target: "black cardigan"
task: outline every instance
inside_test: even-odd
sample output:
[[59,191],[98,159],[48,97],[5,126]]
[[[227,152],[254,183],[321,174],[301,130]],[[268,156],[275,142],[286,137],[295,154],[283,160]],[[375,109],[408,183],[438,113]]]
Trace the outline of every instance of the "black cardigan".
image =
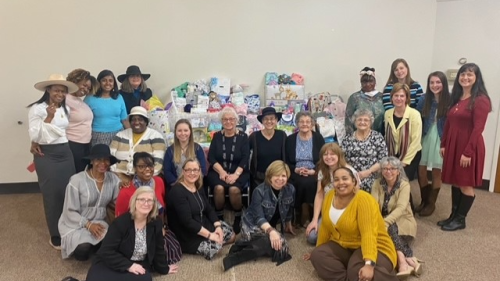
[[[95,263],[102,263],[113,270],[121,272],[126,272],[135,261],[130,260],[133,254],[135,245],[135,226],[130,213],[128,212],[115,219],[109,228],[95,259]],[[169,270],[166,259],[162,229],[162,220],[158,217],[146,224],[146,232],[147,256],[145,262],[147,261],[151,268],[160,274],[168,274]]]
[[[298,132],[287,137],[285,144],[286,158],[286,162],[289,166],[292,173],[295,173],[296,161],[296,148],[297,138]],[[322,135],[316,132],[312,131],[312,135],[313,141],[312,149],[313,161],[316,166],[319,159],[319,152],[325,143],[324,139]]]
[[152,93],[151,89],[147,88],[145,92],[141,92],[140,94],[140,98],[139,99],[135,98],[134,94],[132,93],[122,92],[124,91],[120,90],[120,94],[121,94],[125,104],[127,112],[127,114],[130,114],[130,110],[134,107],[136,106],[140,106],[140,101],[142,100],[146,101],[150,99],[152,97]]

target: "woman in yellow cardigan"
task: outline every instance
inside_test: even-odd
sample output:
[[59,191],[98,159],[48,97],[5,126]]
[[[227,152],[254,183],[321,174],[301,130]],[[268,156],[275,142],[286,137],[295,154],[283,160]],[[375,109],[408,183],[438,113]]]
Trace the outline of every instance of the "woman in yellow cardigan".
[[380,161],[381,172],[381,176],[374,182],[371,193],[378,203],[389,234],[395,245],[398,258],[398,277],[408,276],[412,274],[419,276],[422,270],[419,260],[413,256],[413,252],[410,246],[410,242],[416,237],[417,224],[415,220],[409,203],[410,193],[410,184],[404,173],[402,164],[400,160],[394,157],[385,157]]
[[323,203],[322,212],[324,216],[318,234],[317,246],[311,254],[310,259],[320,278],[327,280],[343,281],[348,280],[371,281],[394,281],[398,280],[394,270],[397,258],[395,247],[385,228],[385,223],[378,208],[378,204],[370,194],[356,189],[357,181],[353,173],[349,168],[341,167],[334,171],[334,189],[326,194]]

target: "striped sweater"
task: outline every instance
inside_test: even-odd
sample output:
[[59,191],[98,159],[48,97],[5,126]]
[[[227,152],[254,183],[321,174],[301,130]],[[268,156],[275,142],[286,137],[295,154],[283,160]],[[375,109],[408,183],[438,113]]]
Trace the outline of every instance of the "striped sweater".
[[131,128],[119,132],[114,136],[110,146],[111,154],[115,156],[119,161],[111,167],[111,171],[122,173],[129,175],[134,175],[133,162],[133,156],[135,152],[149,152],[154,158],[155,165],[154,170],[154,175],[158,175],[162,170],[164,154],[166,149],[166,144],[162,134],[155,130],[147,127],[142,136],[134,146],[133,141],[133,133]]
[[[424,94],[423,91],[422,86],[417,82],[415,82],[411,84],[410,89],[410,98],[411,96],[410,107],[415,109],[418,102],[418,99]],[[391,101],[390,95],[393,88],[393,84],[387,84],[384,89],[383,91],[383,95],[382,99],[384,107],[386,111],[394,107]]]

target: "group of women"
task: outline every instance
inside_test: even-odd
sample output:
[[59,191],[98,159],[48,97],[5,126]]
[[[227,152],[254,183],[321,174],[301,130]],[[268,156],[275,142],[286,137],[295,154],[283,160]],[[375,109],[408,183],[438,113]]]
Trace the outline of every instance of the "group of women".
[[[279,264],[290,258],[284,232],[294,233],[292,224],[306,227],[307,240],[318,247],[305,259],[309,259],[323,279],[343,280],[347,277],[362,280],[392,280],[396,276],[393,270],[397,263],[399,275],[420,274],[421,268],[409,245],[416,232],[409,182],[418,173],[422,202],[413,210],[424,217],[433,213],[441,182],[452,184],[452,211],[449,218],[438,223],[443,230],[451,231],[465,228],[465,218],[474,200],[474,187],[481,185],[485,151],[482,133],[491,104],[478,65],[468,64],[461,66],[450,95],[445,75],[441,71],[429,74],[426,94],[411,77],[407,62],[398,58],[394,63],[384,93],[377,93],[374,69],[365,67],[360,74],[361,90],[350,97],[347,107],[346,128],[352,128],[341,144],[327,144],[316,129],[313,116],[305,111],[296,115],[297,132],[288,136],[275,127],[282,115],[273,108],[265,108],[258,118],[265,128],[248,136],[237,129],[238,114],[229,106],[219,112],[223,130],[214,134],[206,157],[202,147],[193,141],[193,130],[188,120],[182,119],[176,122],[174,144],[167,148],[161,134],[148,128],[147,112],[136,105],[152,95],[145,82],[151,75],[141,73],[138,67],[132,66],[118,78],[122,83],[122,91],[118,92],[116,80],[111,70],[101,71],[95,83],[87,71],[78,69],[69,74],[66,80],[62,75],[53,75],[47,80],[36,84],[35,88],[45,92],[42,98],[29,106],[31,148],[43,197],[51,246],[62,249],[62,256],[85,260],[97,249],[97,258],[89,273],[88,280],[109,274],[123,280],[140,276],[149,280],[151,269],[165,274],[178,271],[175,264],[168,265],[163,242],[162,222],[166,214],[168,228],[177,235],[182,252],[201,255],[211,260],[225,244],[235,242],[235,234],[243,233],[224,261],[225,269],[260,256],[269,256]],[[226,196],[236,215],[232,227],[223,218]],[[115,213],[118,217],[109,227],[105,220],[107,204],[116,202]],[[251,189],[253,201],[242,214],[242,192]],[[203,178],[213,194],[215,209],[211,206],[205,193]],[[427,169],[432,169],[432,184],[427,179]],[[359,213],[357,220],[348,219]],[[164,178],[157,176],[163,171]]]

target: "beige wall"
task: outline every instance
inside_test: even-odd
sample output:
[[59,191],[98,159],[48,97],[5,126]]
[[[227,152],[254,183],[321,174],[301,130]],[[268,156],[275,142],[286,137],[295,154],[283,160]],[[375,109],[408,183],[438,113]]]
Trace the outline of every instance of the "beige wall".
[[[3,149],[0,161],[0,183],[35,181],[37,177],[24,169],[30,161],[26,105],[42,95],[33,88],[33,84],[44,79],[51,73],[67,73],[77,67],[86,68],[96,75],[101,69],[112,69],[117,75],[123,73],[129,64],[138,64],[144,71],[152,74],[149,84],[155,94],[166,100],[169,89],[183,82],[216,76],[230,77],[234,83],[246,83],[251,85],[249,92],[263,93],[263,79],[265,71],[298,72],[304,74],[307,92],[329,91],[346,97],[359,88],[358,71],[366,65],[376,67],[380,90],[387,79],[391,62],[399,56],[409,60],[413,77],[423,83],[433,66],[434,39],[437,3],[433,0],[361,0],[355,1],[307,0],[258,0],[180,1],[166,0],[134,1],[130,0],[84,1],[53,0],[49,1],[21,0],[0,0],[0,36],[2,44],[0,55],[0,76],[5,85],[2,91],[3,101],[0,105],[2,115],[0,144]],[[459,21],[459,25],[476,24],[473,19]],[[483,46],[476,46],[470,50],[481,52]]]
[[485,130],[483,134],[486,145],[486,152],[485,167],[483,178],[490,179],[490,190],[493,191],[498,155],[498,149],[500,145],[500,130],[498,130],[498,124],[500,108],[500,97],[497,92],[500,87],[500,34],[498,30],[500,23],[500,0],[480,0],[470,1],[438,2],[437,9],[433,62],[432,66],[433,70],[459,69],[458,60],[463,57],[467,58],[468,62],[475,62],[480,66],[493,106],[493,112],[489,114]]

